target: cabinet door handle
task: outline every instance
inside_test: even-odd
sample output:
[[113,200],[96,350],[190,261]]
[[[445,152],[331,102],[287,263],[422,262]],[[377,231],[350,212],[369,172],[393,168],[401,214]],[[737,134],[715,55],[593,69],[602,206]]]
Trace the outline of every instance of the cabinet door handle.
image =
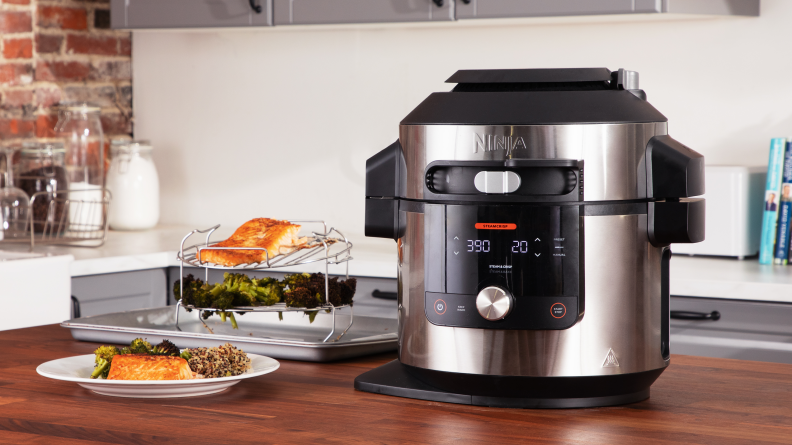
[[72,295],[71,297],[73,318],[81,318],[81,314],[80,303],[78,299],[74,296]]
[[372,297],[381,299],[392,300],[397,300],[398,296],[396,292],[385,292],[378,290],[380,289],[375,289],[372,293]]
[[709,320],[716,321],[721,318],[721,314],[717,311],[713,311],[708,313],[704,312],[678,311],[670,311],[670,319],[689,320]]
[[254,12],[255,12],[258,14],[262,13],[263,8],[262,7],[262,6],[256,3],[256,0],[249,0],[249,3]]
[[433,3],[438,7],[442,7],[444,4],[444,0],[432,0]]

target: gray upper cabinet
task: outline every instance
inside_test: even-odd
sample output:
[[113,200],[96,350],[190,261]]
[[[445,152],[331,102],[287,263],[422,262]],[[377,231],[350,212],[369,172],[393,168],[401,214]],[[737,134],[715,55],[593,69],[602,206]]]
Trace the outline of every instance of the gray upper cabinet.
[[235,27],[285,25],[340,24],[367,23],[452,21],[457,19],[537,17],[614,14],[665,13],[758,16],[760,0],[111,0],[111,26],[115,29]]
[[[467,3],[460,0],[457,5],[456,17],[460,19],[469,18],[489,18],[524,17],[578,15],[610,14],[634,13],[634,3],[649,3],[655,6],[656,1],[626,0],[532,0],[528,1],[518,0],[471,0]],[[658,11],[640,11],[644,12],[660,12]]]
[[759,16],[759,0],[466,0],[456,0],[456,19],[482,18],[533,17],[645,13],[687,13],[721,15],[736,15]]
[[176,28],[226,27],[267,26],[272,26],[272,5],[271,0],[234,0],[111,0],[111,27],[115,29]]
[[274,0],[274,25],[319,24],[367,23],[398,22],[445,21],[454,20],[454,0]]

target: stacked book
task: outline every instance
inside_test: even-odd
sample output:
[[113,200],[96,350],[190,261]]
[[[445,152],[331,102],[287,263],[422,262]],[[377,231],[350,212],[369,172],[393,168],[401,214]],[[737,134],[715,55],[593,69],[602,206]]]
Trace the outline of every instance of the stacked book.
[[771,140],[764,205],[762,230],[759,259],[760,264],[774,264],[787,265],[790,257],[790,229],[792,225],[792,138],[775,138]]

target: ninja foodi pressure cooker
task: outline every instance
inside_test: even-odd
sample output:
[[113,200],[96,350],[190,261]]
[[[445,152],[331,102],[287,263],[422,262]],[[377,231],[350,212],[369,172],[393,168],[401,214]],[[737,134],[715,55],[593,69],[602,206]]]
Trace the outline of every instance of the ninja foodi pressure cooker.
[[667,119],[647,102],[636,72],[598,68],[579,69],[460,70],[446,81],[457,85],[449,92],[431,94],[401,122],[399,140],[367,160],[365,227],[367,236],[396,239],[398,251],[399,359],[359,376],[354,383],[358,390],[428,400],[491,406],[551,408],[603,406],[646,400],[650,386],[669,364],[669,244],[698,242],[704,239],[704,199],[689,199],[704,194],[704,157],[667,135]]

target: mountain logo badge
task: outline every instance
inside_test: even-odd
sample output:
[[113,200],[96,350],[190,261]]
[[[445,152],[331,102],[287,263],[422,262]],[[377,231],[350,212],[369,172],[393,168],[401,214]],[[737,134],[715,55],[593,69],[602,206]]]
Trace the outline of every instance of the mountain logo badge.
[[608,352],[602,365],[603,368],[614,367],[618,367],[620,366],[616,356],[612,348],[610,348]]

